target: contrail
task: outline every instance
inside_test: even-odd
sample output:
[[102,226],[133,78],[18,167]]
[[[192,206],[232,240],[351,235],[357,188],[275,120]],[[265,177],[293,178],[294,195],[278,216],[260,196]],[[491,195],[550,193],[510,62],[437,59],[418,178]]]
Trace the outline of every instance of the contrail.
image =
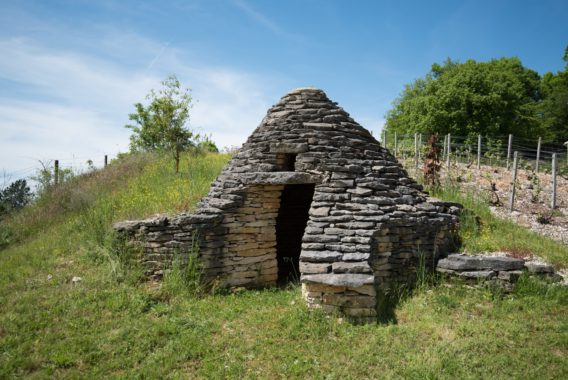
[[169,46],[169,42],[164,45],[164,46],[161,50],[153,59],[149,64],[147,67],[147,70],[151,69],[155,63],[162,55],[168,47]]

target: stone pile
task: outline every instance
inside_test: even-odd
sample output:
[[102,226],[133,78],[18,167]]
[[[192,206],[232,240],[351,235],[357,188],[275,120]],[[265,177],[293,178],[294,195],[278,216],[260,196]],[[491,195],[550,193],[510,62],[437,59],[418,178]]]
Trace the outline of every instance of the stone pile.
[[467,281],[471,283],[483,283],[500,284],[506,289],[511,289],[511,287],[520,277],[525,271],[530,275],[534,275],[556,281],[560,279],[551,265],[534,262],[527,262],[522,259],[503,256],[452,254],[446,258],[439,260],[436,271],[447,276],[459,278]]
[[148,276],[160,277],[176,256],[186,257],[192,246],[197,247],[205,278],[229,286],[260,287],[275,285],[292,276],[287,271],[298,271],[304,296],[310,306],[365,321],[376,320],[377,294],[398,283],[413,284],[416,279],[416,268],[422,264],[432,271],[439,257],[450,252],[461,206],[430,198],[385,148],[319,89],[304,88],[290,92],[271,108],[259,126],[218,176],[206,197],[202,199],[194,213],[174,216],[161,216],[141,221],[127,221],[116,224],[115,229],[143,245]]

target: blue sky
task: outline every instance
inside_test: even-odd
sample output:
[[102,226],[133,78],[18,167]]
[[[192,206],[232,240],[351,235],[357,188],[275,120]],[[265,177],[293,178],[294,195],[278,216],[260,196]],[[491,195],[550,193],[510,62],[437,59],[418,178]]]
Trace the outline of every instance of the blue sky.
[[313,85],[322,89],[350,113],[358,122],[378,135],[383,125],[385,113],[406,84],[427,73],[432,63],[448,58],[485,60],[502,57],[518,56],[526,66],[542,73],[561,70],[565,65],[561,58],[568,41],[568,0],[513,1],[333,1],[329,0],[279,1],[228,0],[144,1],[54,1],[0,1],[0,176],[0,183],[32,174],[41,161],[60,159],[63,165],[83,169],[88,158],[100,166],[105,153],[112,157],[128,148],[129,130],[124,128],[134,103],[140,101],[169,74],[175,73],[184,85],[191,88],[195,100],[190,127],[213,136],[219,146],[239,146],[259,123],[267,109],[290,89]]

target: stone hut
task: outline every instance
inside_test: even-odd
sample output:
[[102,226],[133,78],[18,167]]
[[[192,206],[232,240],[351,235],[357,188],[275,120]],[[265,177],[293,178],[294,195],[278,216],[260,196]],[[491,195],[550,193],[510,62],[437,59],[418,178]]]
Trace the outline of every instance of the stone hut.
[[290,92],[271,108],[260,124],[215,180],[208,195],[200,201],[194,213],[171,216],[159,216],[145,220],[116,223],[115,229],[140,242],[144,249],[144,263],[149,276],[160,277],[176,255],[186,257],[192,246],[199,248],[198,253],[205,278],[228,287],[269,287],[300,279],[304,298],[310,306],[365,321],[377,319],[377,295],[396,285],[412,286],[420,264],[432,270],[438,259],[450,249],[458,219],[459,206],[430,198],[385,148],[322,91],[314,88],[300,88]]

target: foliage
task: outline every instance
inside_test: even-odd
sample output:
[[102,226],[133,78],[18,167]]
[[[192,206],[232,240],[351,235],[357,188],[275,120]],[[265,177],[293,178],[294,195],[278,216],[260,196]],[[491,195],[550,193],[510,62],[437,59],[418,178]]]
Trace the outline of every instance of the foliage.
[[206,136],[198,140],[197,147],[198,149],[205,152],[216,153],[220,152],[219,151],[219,150],[215,143],[213,142],[209,136]]
[[461,136],[471,136],[480,134],[493,137],[513,133],[517,136],[533,136],[539,132],[540,125],[537,118],[537,105],[540,100],[539,85],[539,76],[535,71],[525,68],[518,58],[502,58],[480,63],[470,59],[464,63],[448,60],[442,64],[433,64],[430,72],[425,76],[406,86],[400,97],[394,102],[394,106],[386,115],[387,131],[408,134],[417,132],[426,133],[451,134]]
[[564,142],[568,140],[568,49],[567,45],[563,58],[566,63],[565,69],[555,74],[550,72],[546,73],[543,77],[541,83],[541,89],[544,99],[539,109],[541,113],[542,121],[544,126],[551,134],[555,140]]
[[157,92],[153,90],[146,97],[151,102],[146,106],[140,103],[135,104],[136,112],[129,115],[129,119],[136,124],[125,126],[132,130],[131,141],[131,151],[141,150],[145,151],[160,150],[170,152],[174,158],[176,171],[178,174],[181,152],[194,145],[196,136],[186,126],[190,117],[189,112],[192,100],[189,89],[183,88],[175,75],[171,75],[162,82],[162,88]]
[[25,179],[20,179],[13,182],[4,189],[0,191],[0,220],[4,214],[5,215],[13,211],[19,210],[28,204],[32,199],[33,195]]

